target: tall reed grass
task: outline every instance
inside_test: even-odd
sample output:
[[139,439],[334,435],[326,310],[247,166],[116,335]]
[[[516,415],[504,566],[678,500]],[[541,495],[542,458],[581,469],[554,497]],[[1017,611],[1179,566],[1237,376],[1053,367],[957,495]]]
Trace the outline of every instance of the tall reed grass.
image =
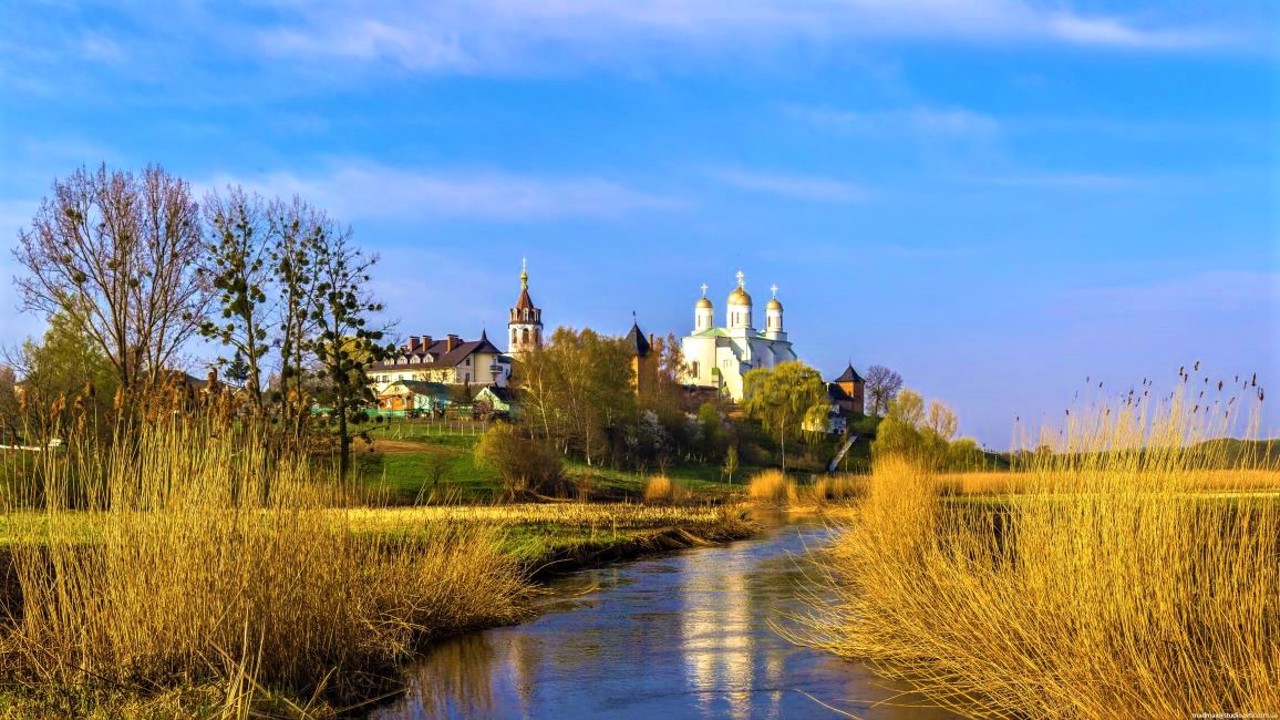
[[[1280,497],[1260,492],[1257,474],[1240,471],[1234,484],[1221,471],[1222,459],[1186,449],[1223,429],[1176,399],[1150,416],[1133,406],[1100,410],[1068,427],[1056,454],[1040,457],[1020,480],[1018,491],[975,500],[940,498],[939,480],[901,457],[878,461],[857,523],[845,530],[828,552],[829,584],[834,600],[818,602],[803,639],[845,656],[871,659],[883,673],[908,680],[937,701],[972,716],[1069,718],[1190,717],[1197,713],[1277,712],[1280,707]],[[1272,470],[1270,487],[1280,489],[1280,474]]]
[[757,502],[783,505],[796,502],[799,497],[795,482],[784,473],[779,470],[764,470],[754,475],[748,483],[747,488],[748,499]]
[[226,688],[241,709],[245,693],[270,685],[306,697],[319,693],[345,698],[367,692],[371,677],[384,677],[424,639],[470,627],[510,622],[519,617],[526,584],[515,561],[499,552],[500,538],[488,524],[431,521],[406,539],[352,532],[349,489],[299,455],[271,450],[267,434],[251,425],[177,418],[155,420],[109,448],[89,446],[24,459],[22,472],[10,472],[5,512],[37,510],[45,520],[13,539],[8,551],[15,597],[0,607],[0,673],[33,688],[55,688],[68,697],[92,698],[99,692],[148,694],[207,681]]
[[690,489],[683,483],[672,479],[665,475],[650,476],[646,483],[643,496],[646,502],[685,502],[692,496]]

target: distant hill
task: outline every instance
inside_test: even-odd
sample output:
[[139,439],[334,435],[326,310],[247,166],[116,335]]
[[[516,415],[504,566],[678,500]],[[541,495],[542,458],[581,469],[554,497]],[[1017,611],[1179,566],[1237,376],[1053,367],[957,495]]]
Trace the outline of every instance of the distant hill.
[[1222,438],[1202,442],[1192,447],[1198,451],[1204,452],[1210,457],[1222,458],[1221,465],[1228,467],[1245,467],[1257,469],[1280,469],[1280,438],[1261,440],[1241,440],[1233,438]]
[[[1219,438],[1198,443],[1188,448],[1197,453],[1202,453],[1209,467],[1259,469],[1280,471],[1280,438],[1257,440],[1242,440],[1234,438]],[[1030,454],[986,452],[988,468],[994,470],[1011,470],[1020,464],[1019,456],[1023,462],[1030,459]],[[1084,459],[1089,455],[1080,455],[1079,459]]]

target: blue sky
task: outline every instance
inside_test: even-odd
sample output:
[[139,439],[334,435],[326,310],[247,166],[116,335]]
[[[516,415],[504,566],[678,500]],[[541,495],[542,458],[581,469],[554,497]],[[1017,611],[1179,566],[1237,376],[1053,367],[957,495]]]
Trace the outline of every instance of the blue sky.
[[[83,164],[135,168],[156,161],[203,189],[236,183],[271,194],[299,193],[352,225],[360,242],[383,257],[376,287],[404,334],[499,330],[516,295],[521,257],[529,257],[532,291],[548,322],[624,333],[634,309],[648,331],[685,333],[703,281],[720,311],[739,268],[760,305],[776,282],[798,354],[828,375],[878,362],[900,370],[909,385],[956,408],[964,431],[995,447],[1008,447],[1013,421],[1057,420],[1087,376],[1119,391],[1148,377],[1172,385],[1179,366],[1199,360],[1214,377],[1256,372],[1280,391],[1280,11],[1270,2],[1028,2],[1020,0],[744,0],[588,2],[542,0],[412,3],[6,3],[0,6],[0,228],[9,246],[53,181]],[[41,332],[42,319],[21,314],[10,283],[0,285],[0,344]],[[1264,433],[1280,435],[1280,412],[1264,417]],[[5,252],[0,275],[18,272]]]

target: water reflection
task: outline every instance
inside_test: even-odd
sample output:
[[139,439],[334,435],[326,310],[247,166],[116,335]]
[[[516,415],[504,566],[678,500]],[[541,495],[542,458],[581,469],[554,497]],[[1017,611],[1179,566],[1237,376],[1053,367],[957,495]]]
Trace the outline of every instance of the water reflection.
[[907,696],[888,706],[874,703],[897,695],[897,690],[856,664],[786,642],[768,624],[802,609],[797,597],[804,576],[795,556],[821,540],[822,528],[783,527],[762,538],[722,548],[692,550],[673,556],[583,573],[559,581],[538,618],[523,625],[475,633],[440,644],[410,671],[411,691],[402,701],[372,714],[376,718],[538,718],[547,717],[722,718],[838,717],[807,695],[863,718],[950,718],[944,711],[918,707],[919,699]]

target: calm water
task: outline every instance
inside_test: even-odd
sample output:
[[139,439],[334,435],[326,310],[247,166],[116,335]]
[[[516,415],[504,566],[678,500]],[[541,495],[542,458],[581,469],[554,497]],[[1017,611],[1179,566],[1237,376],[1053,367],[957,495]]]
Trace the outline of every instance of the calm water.
[[[943,718],[952,716],[910,696],[898,697],[897,689],[862,666],[789,643],[769,625],[805,609],[798,597],[806,586],[804,550],[822,543],[827,535],[822,527],[789,525],[729,546],[687,550],[675,555],[579,573],[556,582],[537,619],[517,626],[478,632],[443,643],[408,671],[412,686],[406,698],[371,715],[378,720],[406,718],[660,718],[776,718],[841,717],[818,703],[816,699],[862,718]],[[895,705],[875,705],[893,696]]]

